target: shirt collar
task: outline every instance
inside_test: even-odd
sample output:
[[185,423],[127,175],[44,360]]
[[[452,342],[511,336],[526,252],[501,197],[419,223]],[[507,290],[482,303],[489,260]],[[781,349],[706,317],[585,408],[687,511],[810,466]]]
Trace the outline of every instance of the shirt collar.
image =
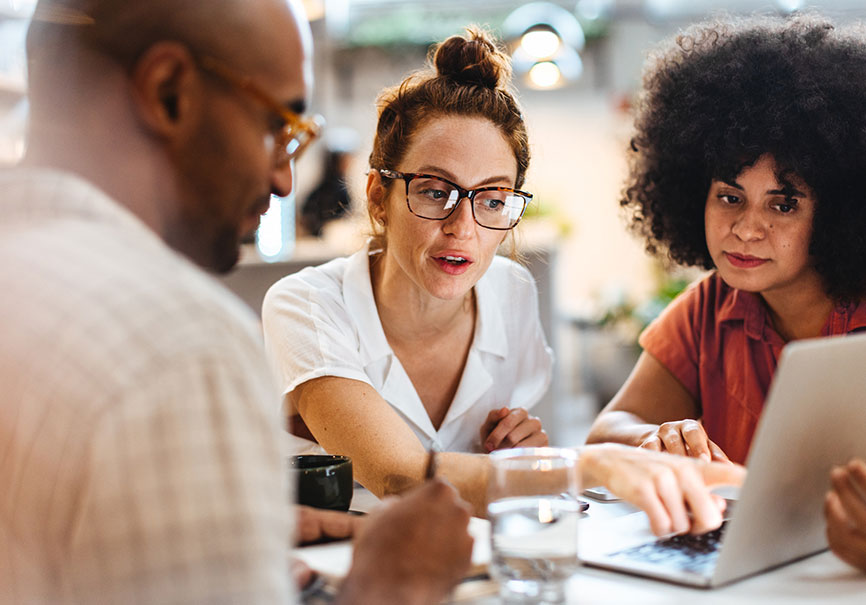
[[[355,318],[359,338],[361,362],[366,368],[380,361],[386,364],[384,383],[381,388],[381,394],[386,400],[393,401],[402,400],[401,413],[429,438],[435,440],[437,433],[414,389],[403,372],[396,372],[394,355],[386,339],[375,303],[369,266],[369,244],[351,256],[344,274],[343,297],[350,315]],[[493,380],[479,355],[483,352],[504,358],[507,353],[507,343],[502,301],[498,296],[489,270],[475,286],[476,302],[478,311],[474,336],[463,376],[471,376],[471,381],[461,379],[461,383],[442,425],[442,429],[467,411],[492,384]]]
[[[357,326],[361,350],[362,362],[366,364],[392,354],[381,324],[373,292],[369,262],[370,254],[369,243],[351,256],[344,277],[344,295],[346,305],[351,315],[357,319]],[[478,311],[476,327],[472,347],[473,349],[505,358],[508,351],[508,343],[503,312],[511,311],[497,296],[492,283],[491,271],[489,269],[475,285],[476,304]],[[525,322],[528,318],[513,318]]]
[[[505,358],[508,352],[508,344],[504,314],[513,312],[515,306],[506,301],[501,300],[501,291],[498,297],[493,284],[493,272],[490,268],[475,285],[476,306],[478,311],[476,331],[472,347],[478,350]],[[511,318],[512,322],[528,321],[533,318]],[[498,262],[495,257],[493,263]]]
[[821,335],[833,335],[850,333],[863,331],[866,327],[866,303],[839,305],[832,312],[828,321],[825,325]]
[[[766,310],[758,294],[730,288],[731,296],[725,297],[718,314],[719,322],[743,321],[744,329],[747,336],[754,340],[764,340],[764,328],[767,324]],[[721,287],[728,288],[726,284]]]

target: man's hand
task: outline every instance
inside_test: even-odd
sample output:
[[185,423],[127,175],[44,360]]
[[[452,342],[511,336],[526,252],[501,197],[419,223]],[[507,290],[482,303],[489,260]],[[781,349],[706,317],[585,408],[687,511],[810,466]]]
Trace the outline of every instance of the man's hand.
[[440,602],[463,576],[470,564],[473,541],[467,530],[471,510],[449,484],[440,479],[433,479],[398,498],[384,500],[382,507],[372,513],[355,541],[352,567],[337,602],[359,605],[370,603],[432,604]]
[[866,572],[866,462],[856,459],[843,466],[834,468],[831,472],[831,489],[826,496],[825,505],[825,515],[827,522],[827,536],[831,550],[842,560]]
[[482,445],[485,451],[489,453],[497,449],[503,449],[517,447],[542,447],[548,445],[548,436],[542,428],[540,420],[536,417],[530,416],[526,409],[520,408],[509,409],[505,407],[491,411],[479,431]]
[[717,485],[742,485],[746,471],[742,466],[731,463],[705,462],[701,460],[614,444],[598,444],[584,447],[581,453],[581,469],[585,486],[601,484],[620,497],[645,511],[648,515],[652,531],[657,535],[692,532],[698,535],[721,526],[725,500],[710,493],[710,488]]
[[350,538],[356,534],[365,521],[365,517],[337,511],[326,510],[300,505],[295,508],[296,524],[296,542],[300,546],[318,542]]
[[690,419],[667,422],[660,425],[657,430],[647,436],[639,447],[657,451],[665,451],[670,453],[702,459],[706,461],[729,462],[728,458],[718,445],[709,439],[700,421]]

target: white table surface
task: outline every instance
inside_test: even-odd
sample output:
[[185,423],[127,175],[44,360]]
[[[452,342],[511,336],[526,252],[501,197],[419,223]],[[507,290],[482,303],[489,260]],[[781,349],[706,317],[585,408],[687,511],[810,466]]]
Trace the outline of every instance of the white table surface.
[[[642,605],[687,603],[692,604],[795,604],[799,603],[866,604],[866,574],[854,569],[837,559],[831,552],[825,552],[723,587],[711,589],[692,588],[585,566],[569,581],[567,588],[567,604],[632,603]],[[580,550],[591,548],[596,537],[605,530],[606,520],[634,512],[635,508],[623,503],[602,503],[591,501],[591,506],[580,526]],[[351,557],[351,546],[348,542],[296,549],[297,554],[323,571],[342,575]],[[500,602],[492,580],[461,585],[455,595],[454,602],[490,605]],[[489,523],[474,519],[470,529],[477,541],[473,560],[489,556]],[[369,510],[377,505],[377,498],[362,488],[356,488],[352,510]]]

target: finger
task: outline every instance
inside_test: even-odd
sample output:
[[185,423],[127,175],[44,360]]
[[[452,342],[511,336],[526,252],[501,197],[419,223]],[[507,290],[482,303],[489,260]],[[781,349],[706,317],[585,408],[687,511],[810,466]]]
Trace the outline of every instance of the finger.
[[351,537],[358,531],[365,521],[364,517],[348,514],[343,512],[318,509],[302,506],[296,508],[298,516],[298,541],[303,544],[319,540],[323,538],[341,539]]
[[741,486],[745,480],[746,474],[746,468],[736,463],[729,462],[725,463],[719,462],[710,462],[712,463],[698,465],[698,469],[703,479],[704,484],[709,487],[724,485],[737,486]]
[[489,435],[485,443],[488,452],[501,447],[504,438],[517,426],[528,417],[528,412],[522,408],[515,408],[508,413],[505,417],[501,419],[493,430]]
[[510,409],[506,407],[502,407],[490,411],[487,416],[484,424],[488,426],[493,427],[503,418],[509,413]]
[[675,470],[679,486],[683,492],[685,501],[692,515],[690,531],[695,534],[705,533],[719,527],[723,520],[724,503],[720,507],[719,500],[710,493],[697,467],[704,465],[702,463],[682,465]]
[[688,532],[691,526],[683,496],[684,494],[674,473],[665,468],[663,472],[658,473],[654,480],[660,499],[667,510],[671,523],[671,532],[679,534]]
[[839,500],[838,494],[834,490],[830,490],[825,497],[824,510],[826,519],[828,524],[828,528],[832,526],[837,527],[841,527],[848,526],[848,519],[843,506]]
[[662,445],[661,441],[657,436],[653,436],[645,441],[640,445],[640,448],[646,449],[659,452],[662,451]]
[[863,531],[866,531],[866,503],[863,499],[856,484],[856,480],[852,478],[846,467],[836,467],[831,472],[831,480],[835,492],[842,507],[843,507],[851,525],[859,528]]
[[316,576],[315,572],[300,559],[291,558],[289,562],[290,566],[290,572],[294,580],[295,585],[300,591],[306,587],[314,580]]
[[503,407],[495,410],[490,410],[487,414],[487,418],[485,418],[480,430],[478,431],[481,436],[481,443],[485,443],[490,436],[490,434],[499,422],[508,415],[508,408]]
[[511,430],[508,434],[504,436],[499,447],[504,448],[516,447],[522,441],[535,434],[542,433],[542,428],[540,420],[534,417],[528,417]]
[[300,505],[295,507],[295,514],[296,534],[295,541],[300,545],[318,540],[321,536],[319,525],[316,516],[316,509],[306,506]]
[[861,569],[866,569],[866,543],[860,545],[856,540],[852,540],[846,529],[838,526],[834,527],[828,526],[827,531],[827,537],[829,546],[835,555],[847,563]]
[[687,448],[687,452],[689,456],[701,459],[708,462],[712,459],[711,452],[709,445],[709,440],[704,430],[701,425],[694,421],[684,421],[681,425],[681,434]]
[[542,429],[541,429],[532,433],[515,445],[515,447],[545,447],[549,445],[549,439],[547,433]]
[[830,491],[825,498],[825,515],[827,522],[828,533],[832,531],[837,542],[843,542],[849,545],[856,545],[862,548],[864,556],[866,556],[866,533],[863,528],[858,526],[848,515],[836,491]]
[[631,490],[616,490],[615,493],[631,504],[641,509],[646,513],[650,526],[651,531],[657,536],[668,535],[672,533],[673,524],[669,511],[660,498],[657,490],[651,481],[646,481],[635,489]]
[[322,531],[325,536],[331,538],[348,538],[354,536],[360,529],[366,521],[366,517],[340,512],[334,511],[322,520]]
[[827,521],[826,535],[831,549],[842,560],[861,569],[866,570],[866,537],[851,526],[836,492],[832,491],[827,494],[825,501],[825,514]]
[[481,442],[485,443],[489,436],[500,420],[506,416],[509,412],[508,407],[502,407],[489,412],[485,420],[480,429]]
[[671,453],[686,456],[688,455],[686,451],[684,442],[678,424],[669,424],[665,423],[659,427],[658,435],[663,445],[665,450]]
[[730,460],[721,448],[716,444],[712,441],[708,441],[709,447],[711,455],[711,460],[719,462],[730,462]]
[[862,499],[866,500],[866,463],[861,459],[855,459],[846,464],[846,469],[848,472],[849,479],[854,487],[860,494]]

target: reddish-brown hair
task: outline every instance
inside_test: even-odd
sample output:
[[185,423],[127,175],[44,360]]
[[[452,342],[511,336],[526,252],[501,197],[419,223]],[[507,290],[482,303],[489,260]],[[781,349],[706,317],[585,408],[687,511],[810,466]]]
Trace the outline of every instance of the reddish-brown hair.
[[[511,58],[496,45],[492,36],[482,29],[469,26],[465,36],[454,35],[432,48],[428,56],[428,68],[407,77],[398,85],[384,90],[377,99],[379,116],[369,164],[372,169],[397,169],[416,131],[432,119],[453,115],[485,118],[491,121],[500,131],[512,149],[516,160],[515,188],[521,188],[524,182],[530,159],[528,136],[522,112],[511,85]],[[385,240],[379,226],[371,219],[375,247],[384,247]],[[389,187],[392,182],[386,181],[384,186]]]
[[513,150],[517,164],[515,187],[522,187],[530,157],[527,133],[521,109],[511,88],[511,71],[510,58],[498,48],[489,34],[480,28],[468,27],[466,36],[452,36],[433,48],[428,57],[428,68],[407,77],[401,84],[383,91],[377,101],[379,116],[369,165],[375,169],[396,169],[418,128],[432,118],[451,115],[478,116],[488,119],[499,128]]

